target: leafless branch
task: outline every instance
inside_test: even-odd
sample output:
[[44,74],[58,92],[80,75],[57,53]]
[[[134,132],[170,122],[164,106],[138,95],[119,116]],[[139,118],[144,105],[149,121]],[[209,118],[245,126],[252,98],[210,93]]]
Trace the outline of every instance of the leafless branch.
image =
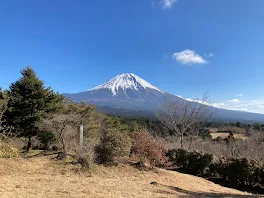
[[192,136],[196,134],[206,121],[207,121],[211,118],[214,112],[213,108],[210,105],[209,97],[205,93],[201,99],[191,100],[193,101],[188,101],[180,98],[176,99],[172,99],[166,98],[162,107],[162,110],[157,113],[157,116],[162,123],[170,130],[174,133],[175,136],[179,136],[181,141],[181,146],[183,149],[183,140],[182,142],[184,136]]

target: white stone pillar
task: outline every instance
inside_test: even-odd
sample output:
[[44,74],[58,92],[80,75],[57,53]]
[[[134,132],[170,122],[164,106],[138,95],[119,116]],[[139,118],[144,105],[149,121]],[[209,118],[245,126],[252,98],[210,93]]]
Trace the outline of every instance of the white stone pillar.
[[78,145],[82,150],[83,146],[83,124],[81,123],[78,127],[77,136],[77,141]]

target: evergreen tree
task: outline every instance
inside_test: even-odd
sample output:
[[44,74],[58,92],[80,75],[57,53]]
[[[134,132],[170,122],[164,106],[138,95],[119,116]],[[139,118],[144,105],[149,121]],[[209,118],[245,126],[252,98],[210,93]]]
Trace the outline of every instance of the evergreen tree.
[[27,67],[27,68],[21,71],[22,77],[17,81],[10,85],[9,94],[8,108],[4,116],[7,125],[12,126],[16,134],[28,138],[27,152],[30,150],[31,144],[31,138],[37,134],[38,130],[37,122],[48,113],[54,112],[63,105],[63,96],[55,92],[49,87],[45,89],[44,82],[39,79],[36,74],[31,67]]
[[3,132],[3,128],[4,129],[2,125],[2,117],[5,112],[7,108],[8,97],[8,93],[5,89],[5,91],[2,91],[1,87],[0,90],[0,133]]

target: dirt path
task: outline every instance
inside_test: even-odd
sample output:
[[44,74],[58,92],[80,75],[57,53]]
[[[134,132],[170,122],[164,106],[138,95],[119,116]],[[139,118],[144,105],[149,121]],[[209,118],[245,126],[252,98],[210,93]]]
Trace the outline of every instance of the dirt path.
[[[155,171],[140,171],[127,165],[115,167],[94,166],[92,173],[86,172],[80,172],[76,166],[66,165],[59,164],[51,161],[49,157],[38,157],[29,159],[0,159],[0,197],[17,198],[45,197],[54,198],[75,198],[90,197],[99,198],[103,197],[126,198],[142,197],[146,198],[189,197],[214,197],[218,198],[227,197],[255,197],[250,194],[241,192],[237,190],[227,188],[220,186],[201,178],[175,172],[158,169]],[[151,185],[152,180],[158,182],[158,185]]]

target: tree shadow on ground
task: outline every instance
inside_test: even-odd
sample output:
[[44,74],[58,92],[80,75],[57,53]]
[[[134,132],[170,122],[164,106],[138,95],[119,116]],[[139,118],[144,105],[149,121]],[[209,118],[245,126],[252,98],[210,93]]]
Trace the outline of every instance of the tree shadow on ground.
[[22,152],[22,157],[26,159],[39,157],[44,156],[50,156],[58,154],[58,152],[50,151],[40,151],[34,154],[29,153],[25,152]]
[[[246,192],[258,195],[259,194],[264,195],[264,186],[258,184],[254,186],[245,186],[241,187],[232,185],[229,185],[227,182],[220,178],[207,177],[203,177],[200,175],[195,175],[196,177],[200,177],[212,182],[216,184],[218,184],[225,187],[235,189],[237,190]],[[169,169],[166,170],[181,172],[179,173],[188,174],[181,168],[173,167]]]
[[263,194],[264,196],[264,187],[260,185],[250,186],[239,187],[235,186],[229,185],[224,181],[222,179],[214,178],[207,178],[207,180],[225,187],[236,189],[241,191],[245,191],[253,194]]
[[[227,193],[211,192],[196,192],[182,189],[178,187],[159,184],[159,185],[167,188],[170,190],[175,191],[175,197],[177,194],[177,197],[188,198],[188,197],[193,198],[197,197],[198,198],[255,198],[264,197],[263,195],[247,195],[231,194]],[[154,192],[161,194],[170,194],[170,195],[174,194],[173,192],[164,190],[157,190]],[[178,193],[185,194],[183,195],[179,195]]]

